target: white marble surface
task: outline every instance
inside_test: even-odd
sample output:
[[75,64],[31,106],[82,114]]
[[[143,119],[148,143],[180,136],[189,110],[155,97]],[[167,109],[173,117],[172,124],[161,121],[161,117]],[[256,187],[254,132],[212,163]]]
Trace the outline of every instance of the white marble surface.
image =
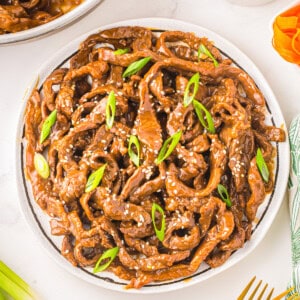
[[[117,293],[88,284],[69,274],[58,266],[44,251],[27,225],[19,209],[13,168],[15,135],[20,104],[26,87],[33,77],[37,69],[52,54],[75,37],[101,25],[131,18],[154,17],[163,17],[174,18],[194,23],[215,31],[235,44],[256,63],[269,82],[277,97],[288,125],[293,117],[300,112],[300,69],[283,61],[272,48],[271,43],[270,21],[278,11],[292,1],[288,0],[278,0],[260,7],[241,7],[232,5],[225,0],[129,0],[125,1],[107,0],[104,3],[80,21],[62,31],[35,41],[30,41],[22,44],[0,47],[0,196],[0,258],[12,267],[38,291],[41,299],[112,299],[135,300],[142,299],[158,299],[158,295],[146,295],[142,296]],[[291,267],[288,204],[285,199],[275,220],[263,241],[252,253],[239,263],[226,271],[202,283],[163,295],[175,300],[184,298],[195,299],[235,299],[241,289],[254,274],[267,281],[279,292],[285,288],[290,276]]]

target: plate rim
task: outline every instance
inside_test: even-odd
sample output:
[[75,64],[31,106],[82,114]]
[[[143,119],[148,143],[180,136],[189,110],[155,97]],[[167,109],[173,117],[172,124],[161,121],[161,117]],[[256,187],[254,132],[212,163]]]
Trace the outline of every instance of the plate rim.
[[[264,231],[258,235],[255,240],[251,239],[249,243],[253,241],[246,249],[241,257],[237,257],[233,260],[229,260],[221,266],[213,270],[213,274],[209,274],[203,277],[199,276],[187,281],[183,281],[169,285],[145,287],[138,290],[132,289],[126,290],[115,284],[100,280],[96,281],[85,276],[70,264],[66,265],[66,260],[60,255],[54,255],[52,247],[50,250],[48,243],[35,222],[27,216],[29,209],[23,200],[25,192],[24,186],[19,184],[22,180],[20,155],[21,145],[21,138],[23,134],[24,114],[27,100],[36,83],[36,78],[27,87],[19,113],[16,135],[15,152],[15,179],[17,184],[18,200],[19,205],[27,224],[34,233],[34,235],[49,255],[55,261],[64,269],[70,273],[88,282],[107,289],[122,292],[138,294],[152,294],[172,291],[197,284],[214,276],[228,269],[247,257],[260,243],[266,235],[274,220],[282,203],[285,193],[286,188],[278,188],[276,199],[276,203],[272,203],[273,210],[268,212],[268,222],[264,222]],[[185,27],[187,31],[193,31],[192,28],[204,35],[215,42],[225,44],[225,48],[229,48],[230,52],[234,52],[238,55],[239,59],[244,61],[251,65],[252,71],[247,70],[251,77],[259,77],[260,88],[264,91],[264,95],[268,95],[273,106],[287,133],[287,127],[281,110],[278,102],[269,84],[261,72],[248,56],[244,53],[230,41],[224,38],[212,30],[206,28],[195,24],[183,21],[166,18],[142,18],[120,21],[100,26],[76,38],[58,51],[51,57],[37,70],[37,75],[50,68],[48,64],[60,58],[61,62],[66,55],[62,56],[69,48],[74,49],[78,49],[79,44],[88,36],[102,30],[119,26],[138,25],[152,28],[157,24],[161,29],[170,30],[177,28],[177,30],[184,30],[179,28]],[[280,144],[282,150],[287,156],[283,158],[277,158],[287,166],[282,171],[280,181],[286,186],[288,178],[288,171],[290,162],[288,137],[285,142]],[[220,50],[224,50],[224,44]]]

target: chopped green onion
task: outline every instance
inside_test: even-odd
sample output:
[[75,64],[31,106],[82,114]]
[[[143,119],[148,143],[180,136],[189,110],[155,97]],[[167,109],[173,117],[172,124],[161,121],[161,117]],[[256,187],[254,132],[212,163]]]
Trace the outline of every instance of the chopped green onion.
[[[133,135],[131,135],[129,141],[128,149],[128,153],[132,162],[138,167],[139,167],[140,153],[140,146],[139,141],[137,137]],[[137,153],[134,152],[132,148],[132,144],[134,144],[136,148],[137,152]]]
[[[117,255],[119,251],[119,247],[116,247],[109,249],[102,254],[102,255],[97,262],[93,270],[93,273],[97,273],[105,270],[111,263],[115,258]],[[105,264],[100,265],[104,259],[105,260],[106,260],[109,259],[108,262],[104,263]]]
[[46,179],[49,177],[50,173],[50,171],[49,166],[47,161],[42,154],[36,152],[34,156],[34,164],[35,168],[38,173],[42,178]]
[[116,108],[116,100],[114,91],[111,91],[109,94],[106,106],[106,124],[108,129],[111,129],[113,125],[115,116]]
[[107,165],[108,164],[105,164],[92,173],[90,175],[86,184],[85,190],[86,194],[88,192],[90,192],[96,188],[97,188],[101,181],[104,174],[105,169]]
[[218,192],[223,201],[225,202],[228,207],[231,207],[232,206],[232,202],[231,201],[227,190],[226,187],[221,184],[218,184],[217,188],[218,190]]
[[219,64],[218,62],[207,48],[204,44],[200,44],[200,45],[198,49],[198,60],[200,57],[201,52],[203,54],[204,54],[213,60],[214,65],[216,68]]
[[168,158],[175,148],[180,140],[182,132],[181,130],[171,136],[166,140],[161,148],[157,158],[156,160],[156,164],[159,164],[167,158]]
[[[199,87],[199,83],[200,77],[199,73],[195,73],[190,79],[186,87],[184,95],[184,99],[183,104],[184,102],[184,107],[187,107],[194,99],[198,91]],[[193,91],[191,95],[190,93],[190,89],[193,84]]]
[[[5,264],[1,261],[0,262],[0,289],[4,290],[7,293],[15,300],[25,300],[34,299],[34,293],[28,284],[21,278],[12,270]],[[1,295],[1,290],[0,293]]]
[[260,148],[257,149],[256,159],[256,163],[262,178],[265,182],[268,182],[269,180],[269,172],[268,167],[265,161]]
[[40,144],[41,144],[46,140],[50,133],[52,126],[55,124],[57,116],[57,109],[53,110],[43,123],[40,138]]
[[116,55],[121,55],[125,54],[129,52],[129,48],[125,48],[123,49],[118,49],[113,52],[115,56]]
[[[194,108],[199,120],[203,127],[204,127],[212,134],[216,133],[215,132],[215,129],[213,119],[210,113],[205,107],[204,105],[199,102],[195,100],[194,99],[193,104]],[[206,120],[204,118],[203,114],[205,114]]]
[[[165,216],[164,211],[162,207],[156,203],[153,203],[152,206],[152,220],[156,235],[159,240],[162,241],[164,240],[165,232]],[[155,219],[155,214],[157,211],[161,214],[162,218],[161,223],[161,227],[159,230],[156,226]]]
[[151,59],[151,57],[146,57],[144,58],[143,58],[130,64],[124,72],[122,76],[124,78],[132,75],[135,74],[143,68]]

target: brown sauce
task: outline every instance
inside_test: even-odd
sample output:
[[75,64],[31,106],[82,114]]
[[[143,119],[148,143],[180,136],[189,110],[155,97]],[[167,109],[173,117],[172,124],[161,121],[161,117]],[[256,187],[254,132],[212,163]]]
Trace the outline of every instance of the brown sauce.
[[[69,67],[55,70],[44,82],[40,91],[34,90],[27,104],[25,120],[25,134],[27,142],[25,170],[36,201],[49,217],[52,234],[63,236],[62,253],[72,264],[93,267],[105,250],[118,246],[120,252],[108,269],[121,278],[129,281],[127,288],[139,288],[150,282],[170,280],[191,275],[205,262],[212,267],[220,266],[251,237],[251,230],[259,205],[264,201],[266,193],[273,190],[273,176],[272,172],[268,183],[264,183],[257,167],[255,158],[257,149],[261,148],[266,163],[271,169],[275,151],[271,141],[280,142],[286,140],[283,129],[265,125],[265,99],[249,75],[222,57],[217,48],[204,37],[200,38],[191,33],[175,32],[165,32],[158,36],[146,28],[136,27],[121,27],[100,32],[89,37],[81,44],[78,52],[71,58]],[[200,74],[201,86],[195,98],[205,106],[212,116],[216,134],[211,134],[201,125],[192,105],[182,106],[185,90],[189,80],[196,71]],[[151,218],[152,203],[160,204],[166,214],[166,231],[162,242],[156,237]],[[164,141],[180,129],[182,134],[179,142],[170,156],[157,166],[155,161]],[[35,152],[47,154],[50,171],[49,179],[42,179],[35,170],[33,163]],[[136,166],[128,156],[128,138],[135,134],[141,146],[140,165]],[[108,94],[113,91],[116,97],[116,116],[111,130],[106,127],[106,108]],[[48,138],[41,145],[39,141],[42,125],[53,109],[57,109],[57,119]],[[85,192],[88,175],[105,164],[106,168],[100,185],[91,192]],[[133,62],[150,55],[151,61],[134,75],[122,79],[122,73]],[[197,49],[202,42],[219,62],[216,67],[208,56],[198,60]],[[218,194],[217,187],[220,183],[227,188],[232,203],[232,207],[227,207]],[[128,54],[116,55],[114,50],[128,48]]]
[[27,1],[15,0],[0,0],[0,34],[4,34],[17,32],[29,29],[49,22],[70,11],[77,6],[81,4],[84,0],[31,0]]

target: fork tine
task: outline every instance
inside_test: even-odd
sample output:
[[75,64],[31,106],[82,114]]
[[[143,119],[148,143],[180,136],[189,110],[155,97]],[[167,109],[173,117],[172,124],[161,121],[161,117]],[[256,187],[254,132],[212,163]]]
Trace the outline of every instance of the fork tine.
[[259,282],[252,293],[249,298],[249,300],[253,300],[253,299],[257,292],[262,282],[262,280],[259,281]]
[[254,276],[247,285],[244,289],[240,295],[237,299],[238,300],[244,300],[246,295],[248,292],[253,283],[256,278],[256,276]]
[[272,289],[267,297],[267,299],[265,300],[271,300],[272,295],[274,291],[274,288],[272,288]]
[[258,298],[257,300],[262,300],[262,298],[268,286],[268,284],[266,283]]

